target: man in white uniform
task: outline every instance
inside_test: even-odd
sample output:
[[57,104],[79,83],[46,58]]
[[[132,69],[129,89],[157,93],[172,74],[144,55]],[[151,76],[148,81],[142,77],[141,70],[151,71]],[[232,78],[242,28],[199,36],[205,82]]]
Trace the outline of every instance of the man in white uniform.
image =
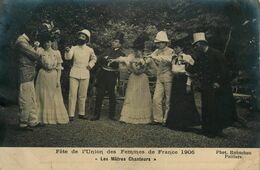
[[94,66],[96,62],[97,59],[93,49],[87,46],[86,44],[90,39],[90,33],[88,30],[84,29],[84,30],[78,32],[78,42],[76,46],[72,46],[72,48],[67,47],[65,53],[65,60],[69,60],[73,59],[73,65],[70,72],[70,80],[69,101],[69,106],[68,110],[70,121],[73,121],[75,114],[76,103],[78,99],[78,110],[79,118],[84,119],[85,117],[85,104],[87,96],[87,92],[89,84],[90,75],[90,71]]

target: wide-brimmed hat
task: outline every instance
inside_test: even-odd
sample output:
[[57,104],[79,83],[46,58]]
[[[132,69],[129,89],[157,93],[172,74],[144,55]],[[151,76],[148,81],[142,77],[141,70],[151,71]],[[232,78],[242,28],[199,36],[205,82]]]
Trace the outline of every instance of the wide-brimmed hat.
[[49,33],[44,33],[46,34],[41,34],[39,37],[39,41],[41,45],[42,43],[42,45],[47,42],[49,41],[53,41],[54,39],[54,37]]
[[155,43],[160,42],[169,42],[169,40],[167,36],[167,33],[165,31],[161,31],[159,32],[158,32],[156,36],[154,41]]
[[205,33],[203,32],[196,32],[198,33],[194,33],[193,36],[193,41],[192,45],[196,44],[196,43],[201,41],[206,42],[208,42],[205,37]]
[[82,30],[77,33],[79,34],[81,33],[84,34],[90,39],[91,34],[89,30],[85,29]]
[[143,33],[137,37],[133,43],[133,48],[140,50],[144,50],[145,45],[145,41],[148,41],[149,40],[149,36],[145,33]]
[[121,44],[124,42],[124,34],[121,32],[116,32],[115,36],[112,38],[115,40],[119,40]]

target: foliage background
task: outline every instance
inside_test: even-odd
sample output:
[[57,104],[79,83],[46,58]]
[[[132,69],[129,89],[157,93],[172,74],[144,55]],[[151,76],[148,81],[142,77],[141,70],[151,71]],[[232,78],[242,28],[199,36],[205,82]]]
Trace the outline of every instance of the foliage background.
[[[53,1],[49,0],[45,1],[41,0],[8,0],[2,2],[0,33],[1,33],[0,46],[0,93],[1,101],[5,100],[15,102],[17,93],[17,69],[16,56],[12,46],[18,35],[22,33],[23,28],[23,24],[39,24],[43,18],[48,17],[55,21],[55,25],[61,29],[61,40],[59,46],[62,53],[65,46],[73,44],[74,42],[75,33],[82,28],[86,28],[90,30],[92,34],[90,46],[93,47],[97,55],[100,55],[105,48],[109,47],[111,39],[117,30],[125,33],[125,38],[124,49],[131,48],[133,40],[143,32],[147,32],[153,39],[157,31],[166,30],[169,37],[173,42],[181,38],[186,37],[186,44],[190,47],[193,32],[205,31],[211,46],[223,51],[227,40],[230,29],[232,28],[232,36],[226,54],[230,68],[234,74],[232,78],[236,78],[242,74],[247,77],[246,84],[255,88],[258,78],[258,46],[259,42],[257,10],[259,7],[256,0],[159,0],[69,0],[57,0]],[[62,82],[66,95],[68,88],[68,73],[72,62],[64,62],[65,69],[63,73]],[[246,21],[249,23],[243,25]]]

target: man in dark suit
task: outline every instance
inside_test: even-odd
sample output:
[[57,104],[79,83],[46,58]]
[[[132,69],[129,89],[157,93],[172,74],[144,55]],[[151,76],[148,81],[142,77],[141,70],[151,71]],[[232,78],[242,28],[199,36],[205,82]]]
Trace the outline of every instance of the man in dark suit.
[[119,76],[119,64],[115,62],[113,63],[108,62],[112,59],[115,59],[121,56],[125,56],[125,55],[121,50],[121,46],[123,42],[123,38],[124,36],[121,32],[117,32],[112,42],[111,47],[112,48],[107,49],[102,56],[98,58],[98,63],[100,68],[99,68],[96,79],[96,88],[97,92],[96,97],[95,108],[94,115],[90,116],[88,120],[97,120],[100,118],[100,114],[102,107],[102,103],[106,92],[108,92],[109,100],[109,117],[111,120],[115,120],[114,115],[115,117],[116,104],[115,85],[116,87],[117,80]]
[[202,94],[202,127],[203,133],[207,136],[211,138],[218,136],[223,136],[222,130],[227,127],[232,125],[234,121],[237,121],[237,115],[230,82],[229,73],[224,55],[218,50],[214,49],[209,46],[204,33],[195,33],[193,36],[194,41],[193,44],[194,50],[198,53],[197,57],[197,61],[195,61],[196,70],[200,73]]

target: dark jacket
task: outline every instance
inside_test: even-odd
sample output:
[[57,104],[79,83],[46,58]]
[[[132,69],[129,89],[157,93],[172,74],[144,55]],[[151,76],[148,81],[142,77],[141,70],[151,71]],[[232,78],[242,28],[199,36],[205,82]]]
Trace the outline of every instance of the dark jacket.
[[209,48],[202,58],[203,57],[205,58],[201,59],[202,69],[202,85],[209,86],[213,85],[215,83],[219,83],[221,88],[222,87],[230,86],[230,82],[229,73],[227,65],[227,63],[223,54],[219,51],[215,49],[211,48]]
[[38,60],[40,60],[40,56],[33,48],[30,44],[29,41],[30,41],[28,37],[24,34],[20,36],[19,36],[15,43],[17,51],[18,62],[19,72],[19,82],[21,83],[28,82],[34,80],[36,74],[35,67],[35,62]]
[[125,56],[125,54],[120,50],[122,49],[113,50],[115,49],[109,48],[98,58],[98,62],[101,67],[107,69],[117,70],[117,72],[119,68],[119,64],[116,62],[112,63],[108,66],[109,59],[115,59],[121,56]]
[[[201,81],[202,97],[202,127],[207,131],[214,133],[221,131],[222,129],[231,125],[237,118],[236,110],[231,87],[230,82],[229,73],[226,60],[223,54],[219,51],[210,47],[207,52],[202,54],[198,55],[194,66],[196,71],[199,75]],[[220,87],[215,89],[213,86],[214,83],[219,83]]]

